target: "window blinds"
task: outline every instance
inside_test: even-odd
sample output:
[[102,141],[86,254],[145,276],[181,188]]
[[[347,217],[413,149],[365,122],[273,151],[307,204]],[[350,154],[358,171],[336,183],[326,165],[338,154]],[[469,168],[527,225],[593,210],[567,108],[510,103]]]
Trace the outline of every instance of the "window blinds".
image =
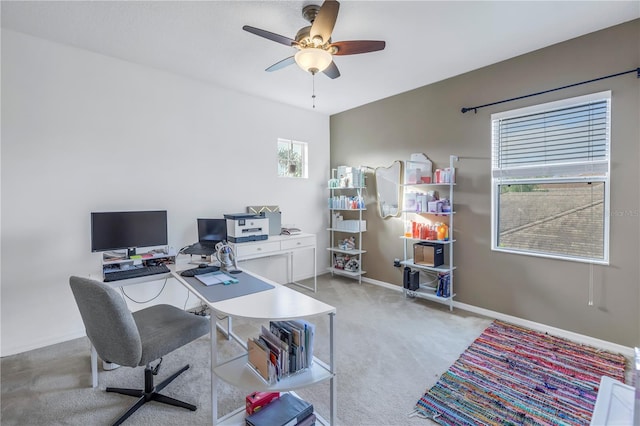
[[571,176],[606,176],[609,168],[609,139],[610,95],[606,97],[607,91],[597,99],[580,104],[556,108],[549,108],[550,104],[510,112],[508,116],[492,115],[493,149],[492,166],[494,178],[537,178]]

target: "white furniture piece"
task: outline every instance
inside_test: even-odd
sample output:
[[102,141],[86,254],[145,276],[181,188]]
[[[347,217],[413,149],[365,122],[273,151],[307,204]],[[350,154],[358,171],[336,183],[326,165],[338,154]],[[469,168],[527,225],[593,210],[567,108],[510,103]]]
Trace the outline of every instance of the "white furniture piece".
[[634,411],[635,387],[625,384],[606,376],[602,376],[598,393],[590,425],[593,426],[636,425],[639,423],[634,423]]
[[[274,287],[271,289],[217,302],[209,302],[201,290],[207,288],[196,283],[192,285],[177,272],[172,275],[211,309],[211,381],[212,425],[245,425],[245,408],[244,406],[218,419],[217,398],[217,383],[218,377],[231,385],[249,391],[291,391],[325,381],[330,380],[330,424],[335,425],[337,400],[336,395],[334,333],[334,318],[337,311],[334,307],[277,283],[260,277],[247,271],[233,277],[240,279],[240,283],[231,285],[242,285],[242,274],[248,274]],[[329,315],[329,365],[314,357],[314,363],[310,368],[272,384],[268,384],[257,375],[248,365],[248,357],[246,353],[230,360],[219,361],[217,350],[217,328],[246,349],[246,341],[234,334],[232,328],[232,317],[262,320],[266,322],[273,320],[288,320],[312,317],[320,315]],[[217,323],[217,316],[227,316],[227,330]],[[316,413],[319,421],[324,424],[328,423]]]
[[[114,287],[120,287],[169,278],[174,278],[194,294],[211,309],[211,355],[212,425],[244,425],[244,406],[221,418],[217,419],[217,383],[218,377],[237,387],[252,391],[292,391],[324,381],[330,380],[330,418],[328,422],[316,412],[319,423],[335,425],[336,420],[337,404],[334,338],[334,318],[337,311],[334,307],[277,283],[258,276],[248,271],[233,277],[239,277],[243,274],[249,274],[275,288],[218,302],[209,302],[200,290],[207,287],[196,285],[192,285],[178,273],[183,270],[193,268],[191,264],[179,263],[169,266],[171,273],[110,282],[108,284]],[[329,364],[314,357],[313,367],[268,386],[247,364],[247,354],[218,364],[217,353],[217,338],[216,329],[220,329],[230,341],[232,339],[246,349],[246,342],[233,333],[232,322],[233,317],[265,320],[287,320],[305,318],[329,314]],[[98,387],[98,357],[95,348],[91,347],[92,388]],[[217,316],[226,317],[226,329],[217,323]],[[99,273],[90,275],[91,279],[103,280]]]
[[[287,256],[287,281],[302,287],[316,292],[317,288],[316,249],[316,235],[308,233],[301,233],[292,235],[283,235],[269,236],[268,240],[238,243],[227,243],[233,248],[237,261],[241,261],[272,256]],[[301,250],[313,250],[313,274],[314,282],[313,287],[306,286],[294,281],[294,255]]]
[[[418,290],[403,289],[405,297],[410,296],[419,297],[448,304],[450,311],[453,310],[454,286],[454,242],[454,218],[455,212],[454,195],[455,175],[445,183],[402,183],[403,193],[403,199],[407,200],[408,194],[425,194],[429,191],[437,191],[440,198],[448,197],[450,205],[450,212],[432,212],[418,205],[410,208],[404,203],[402,212],[405,228],[413,220],[432,225],[438,222],[445,223],[448,227],[448,241],[436,240],[414,236],[409,228],[401,238],[404,240],[404,260],[400,262],[403,266],[420,271],[420,275],[429,277],[428,282],[421,279]],[[438,266],[432,267],[417,263],[413,257],[413,243],[425,242],[442,244],[444,248],[445,264]],[[437,294],[438,274],[448,274],[449,284],[449,294],[446,298]],[[454,170],[454,164],[458,161],[458,157],[451,155],[449,169]],[[430,170],[431,166],[426,164],[424,169]]]
[[[145,265],[157,262],[163,263],[166,261],[169,263],[175,263],[176,254],[169,246],[161,249],[158,249],[132,256],[132,258],[127,257],[127,252],[106,252],[102,254],[102,270],[103,276],[111,270],[115,271],[128,269],[133,267],[136,265]],[[140,282],[148,281],[147,278]]]
[[[356,169],[352,173],[358,174],[355,181],[340,176],[340,168],[331,170],[333,178],[329,181],[330,195],[328,201],[328,208],[330,213],[329,232],[329,245],[327,249],[330,255],[329,271],[333,274],[343,275],[358,279],[358,283],[362,283],[362,275],[367,274],[363,267],[363,254],[367,252],[363,248],[362,234],[366,231],[366,223],[363,219],[363,212],[367,210],[364,201],[363,193],[366,189],[364,170]],[[343,245],[344,241],[352,238],[355,243],[355,247],[350,247]],[[348,171],[354,168],[346,167]]]
[[625,426],[629,425],[640,426],[640,347],[634,347],[635,353],[632,368],[633,374],[629,385],[606,376],[602,376],[590,424],[593,426]]

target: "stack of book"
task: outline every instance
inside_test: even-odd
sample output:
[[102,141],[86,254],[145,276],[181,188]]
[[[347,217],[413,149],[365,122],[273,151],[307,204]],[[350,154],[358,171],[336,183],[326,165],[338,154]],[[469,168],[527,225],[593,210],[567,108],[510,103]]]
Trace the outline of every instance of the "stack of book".
[[438,273],[438,282],[436,290],[436,295],[442,297],[451,297],[450,288],[450,273]]
[[262,326],[260,336],[248,339],[247,343],[248,349],[248,361],[253,370],[268,383],[272,384],[281,379],[311,366],[313,359],[313,342],[315,330],[315,325],[303,320],[294,321],[271,321],[268,328]]
[[313,411],[313,405],[288,393],[285,393],[259,410],[245,418],[246,426],[310,426],[315,425],[316,417]]

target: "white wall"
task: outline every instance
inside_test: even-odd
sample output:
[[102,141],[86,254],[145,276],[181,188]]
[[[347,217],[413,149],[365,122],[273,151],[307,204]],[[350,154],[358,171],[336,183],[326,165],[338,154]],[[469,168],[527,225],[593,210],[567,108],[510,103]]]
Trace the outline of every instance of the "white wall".
[[[69,275],[87,275],[99,269],[100,255],[90,253],[90,211],[168,209],[170,244],[178,248],[196,241],[196,217],[221,217],[225,213],[245,212],[246,206],[259,204],[280,205],[284,223],[292,223],[318,236],[318,247],[326,247],[325,187],[329,172],[329,117],[260,99],[153,69],[2,29],[2,126],[1,165],[2,189],[1,306],[2,356],[12,354],[81,336],[85,332],[68,285]],[[279,136],[309,142],[309,180],[283,179],[276,176],[276,141]],[[194,304],[193,295],[188,302],[186,291],[170,281],[158,301],[168,301],[179,306]],[[163,285],[159,282],[130,288],[129,293],[140,301],[153,297]],[[310,259],[303,259],[306,271],[297,269],[296,276],[310,276]],[[258,267],[270,269],[284,261],[276,259],[272,262],[260,262]],[[319,265],[325,265],[325,250],[318,250]]]

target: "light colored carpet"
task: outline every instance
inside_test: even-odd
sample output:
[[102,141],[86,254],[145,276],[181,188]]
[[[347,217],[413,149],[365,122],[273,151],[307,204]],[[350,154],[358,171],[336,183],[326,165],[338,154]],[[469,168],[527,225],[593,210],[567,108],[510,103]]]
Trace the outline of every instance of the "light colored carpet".
[[[431,425],[429,420],[408,417],[418,400],[492,321],[460,310],[449,311],[447,306],[416,299],[405,299],[400,292],[327,274],[318,277],[318,293],[314,294],[295,286],[291,287],[337,307],[335,345],[337,372],[338,423],[342,425]],[[133,398],[103,391],[108,386],[140,388],[143,381],[143,366],[133,369],[124,367],[111,371],[100,371],[98,388],[91,389],[89,341],[82,338],[1,359],[1,421],[2,426],[25,425],[108,425],[133,403]],[[211,422],[209,337],[203,337],[165,357],[156,382],[160,381],[187,363],[192,367],[164,389],[163,393],[196,404],[199,410],[193,412],[152,402],[147,404],[130,417],[125,425],[205,425]],[[322,417],[329,418],[329,384],[324,383],[297,391],[299,396],[311,402]],[[225,383],[219,383],[219,416],[244,404],[245,391],[238,390]],[[317,326],[315,353],[321,360],[328,361],[328,317],[310,318]],[[234,331],[242,337],[257,336],[260,323],[234,319]],[[241,352],[241,347],[218,336],[220,360]]]

